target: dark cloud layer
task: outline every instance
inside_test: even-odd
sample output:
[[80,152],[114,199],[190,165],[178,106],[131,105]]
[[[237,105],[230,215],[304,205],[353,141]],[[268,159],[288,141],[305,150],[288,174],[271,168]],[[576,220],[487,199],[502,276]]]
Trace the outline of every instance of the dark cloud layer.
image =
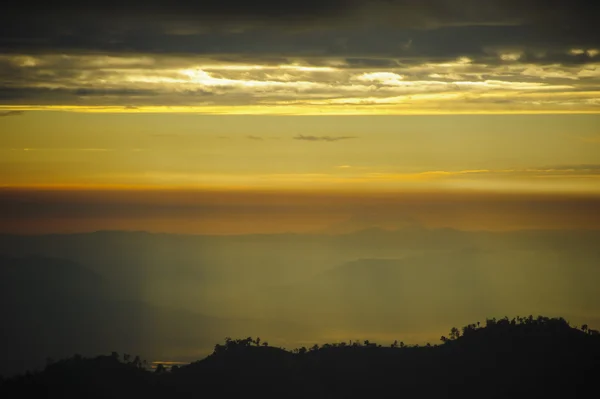
[[600,13],[600,3],[581,0],[520,1],[512,0],[378,0],[374,1],[358,0],[282,1],[266,0],[242,2],[231,0],[185,2],[156,0],[143,2],[96,1],[74,4],[65,1],[51,2],[39,8],[25,2],[17,4],[15,9],[0,16],[0,51],[11,52],[51,51],[156,52],[251,55],[337,55],[359,56],[363,55],[446,56],[484,54],[484,48],[491,46],[515,46],[561,52],[571,46],[592,46],[600,43],[600,30],[595,19]]
[[404,26],[417,27],[450,24],[545,22],[572,24],[578,20],[583,23],[594,21],[594,16],[589,12],[598,9],[597,2],[586,0],[531,0],[527,1],[511,0],[315,0],[292,1],[268,0],[243,1],[235,0],[172,1],[156,0],[145,1],[137,0],[127,2],[112,0],[95,0],[78,3],[64,0],[33,6],[27,2],[13,3],[12,15],[52,15],[65,16],[138,17],[160,19],[192,19],[203,21],[216,18],[221,22],[240,20],[259,22],[275,20],[297,21],[302,22],[324,20],[341,20],[354,18],[353,21],[359,21],[372,15],[398,22]]
[[[577,0],[386,0],[232,1],[96,1],[74,4],[61,0],[37,7],[22,1],[0,16],[0,105],[46,106],[59,105],[104,106],[235,106],[258,105],[266,107],[286,105],[306,106],[391,104],[407,106],[419,103],[429,110],[458,103],[465,109],[506,109],[510,104],[520,110],[565,110],[592,111],[596,109],[600,59],[600,29],[595,17],[600,14],[600,2]],[[426,95],[442,96],[453,103],[425,102]],[[531,97],[513,95],[525,89]],[[511,95],[496,95],[503,90]],[[219,69],[213,65],[229,64]]]

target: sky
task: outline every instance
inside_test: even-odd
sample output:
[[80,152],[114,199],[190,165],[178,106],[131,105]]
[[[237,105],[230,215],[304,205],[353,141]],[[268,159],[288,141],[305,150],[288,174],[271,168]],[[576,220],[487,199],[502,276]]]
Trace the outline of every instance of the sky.
[[210,352],[221,338],[254,335],[286,347],[360,338],[384,342],[434,343],[452,327],[496,317],[536,314],[558,316],[599,328],[600,302],[597,292],[600,222],[600,2],[579,0],[340,0],[72,1],[58,0],[40,5],[24,0],[0,12],[0,274],[0,306],[10,318],[10,338],[0,342],[21,369],[75,353],[139,353],[151,360],[193,360]]
[[595,19],[600,6],[590,1],[411,0],[349,1],[332,0],[291,2],[266,1],[138,2],[93,1],[77,5],[61,1],[34,8],[24,1],[0,17],[0,191],[2,231],[26,233],[116,229],[227,234],[262,232],[308,232],[339,228],[340,223],[357,228],[377,226],[400,227],[411,221],[425,226],[488,230],[528,228],[597,228],[600,187],[600,32]]

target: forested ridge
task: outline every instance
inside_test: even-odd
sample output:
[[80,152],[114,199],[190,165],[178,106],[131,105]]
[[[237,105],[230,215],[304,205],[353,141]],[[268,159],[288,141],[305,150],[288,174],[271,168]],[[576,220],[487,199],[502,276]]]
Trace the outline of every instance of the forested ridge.
[[215,346],[213,353],[205,358],[183,366],[166,367],[162,363],[151,369],[139,356],[114,353],[91,358],[76,355],[59,361],[50,361],[44,370],[32,372],[2,381],[0,392],[4,398],[31,395],[35,397],[69,397],[108,398],[202,396],[235,397],[246,395],[253,397],[306,398],[402,397],[476,397],[501,398],[557,396],[581,397],[593,387],[600,370],[600,334],[586,325],[572,327],[565,319],[529,316],[486,320],[450,330],[449,335],[440,337],[440,344],[412,345],[397,341],[385,344],[366,341],[353,341],[332,343],[288,350],[272,346],[260,338],[227,339]]

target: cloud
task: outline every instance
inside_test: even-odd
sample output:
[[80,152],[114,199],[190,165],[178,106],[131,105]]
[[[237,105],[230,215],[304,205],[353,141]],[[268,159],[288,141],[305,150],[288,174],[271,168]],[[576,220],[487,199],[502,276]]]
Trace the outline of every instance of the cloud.
[[11,13],[0,14],[0,53],[85,52],[105,53],[204,54],[235,56],[267,55],[274,57],[307,54],[355,57],[364,60],[375,54],[391,57],[408,56],[412,58],[430,57],[485,56],[485,48],[522,47],[559,53],[574,61],[594,58],[585,53],[569,57],[568,49],[597,49],[600,30],[595,17],[600,13],[599,3],[583,0],[431,0],[308,0],[301,1],[249,0],[242,4],[236,0],[179,1],[141,0],[118,2],[94,0],[78,4],[59,0],[37,8],[33,13],[27,1],[11,5]]
[[258,136],[248,135],[245,137],[250,140],[261,141],[265,140],[264,139],[264,138]]
[[543,180],[559,182],[575,182],[574,178],[596,179],[600,178],[600,164],[573,164],[571,165],[559,165],[540,167],[505,169],[475,170],[441,171],[427,171],[411,174],[401,174],[397,175],[387,174],[373,175],[374,178],[394,180],[392,179],[401,179],[420,178],[434,180],[478,180],[497,181],[501,180],[517,182],[523,180],[535,179],[535,185],[539,185]]
[[[588,112],[597,111],[599,104],[600,62],[580,64],[532,64],[525,54],[517,60],[502,61],[502,54],[517,54],[516,50],[490,50],[489,60],[464,57],[434,60],[424,59],[378,58],[372,63],[357,58],[309,57],[294,59],[276,59],[260,56],[229,60],[222,56],[214,58],[190,55],[82,54],[42,54],[0,55],[0,106],[39,106],[118,107],[121,111],[156,112],[152,107],[198,107],[195,112],[226,113],[302,113],[406,113],[431,110],[466,111],[510,110],[521,111],[551,111]],[[255,111],[243,107],[257,107]]]
[[332,142],[358,138],[355,136],[323,136],[303,135],[299,134],[299,135],[293,137],[293,139],[297,140],[312,141],[319,141]]
[[213,21],[217,23],[243,23],[250,25],[273,23],[284,24],[325,23],[364,22],[376,17],[387,23],[395,23],[401,26],[421,27],[425,26],[506,23],[526,22],[540,24],[553,21],[557,24],[580,17],[583,24],[595,19],[585,13],[598,9],[595,4],[586,0],[530,0],[526,2],[515,0],[432,0],[425,2],[418,0],[308,0],[300,1],[254,0],[241,3],[236,0],[207,0],[200,2],[177,0],[168,1],[152,0],[148,1],[136,0],[120,3],[93,0],[83,3],[74,3],[64,0],[59,0],[38,8],[38,14],[33,14],[27,4],[16,3],[13,14],[21,19],[28,16],[42,17],[48,15],[59,19],[77,15],[86,21],[94,17],[113,18],[118,22],[123,19],[128,20],[134,17],[147,21],[155,20],[167,14],[174,20],[184,22]]
[[0,117],[18,116],[24,114],[24,111],[3,111],[5,112],[0,112]]
[[593,174],[600,174],[600,164],[565,164],[561,165],[557,165],[551,166],[545,168],[541,168],[540,171],[543,171],[551,173],[556,172],[563,172],[567,173],[572,172],[583,172]]
[[581,175],[600,176],[600,164],[565,164],[561,165],[554,165],[541,167],[537,167],[508,169],[495,169],[440,171],[427,171],[416,173],[416,175],[432,177],[432,178],[461,177],[469,178],[478,176],[487,177],[530,177],[534,176],[538,177],[551,176],[574,176]]

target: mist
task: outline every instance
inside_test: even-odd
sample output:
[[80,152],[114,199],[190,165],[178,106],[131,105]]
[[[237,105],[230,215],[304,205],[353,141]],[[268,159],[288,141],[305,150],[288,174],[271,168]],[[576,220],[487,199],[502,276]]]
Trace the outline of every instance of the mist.
[[341,234],[263,234],[219,236],[110,231],[92,233],[0,236],[1,299],[3,314],[1,374],[9,374],[43,366],[48,357],[59,358],[77,353],[93,354],[117,351],[140,354],[149,360],[191,361],[211,352],[214,345],[228,336],[259,336],[270,344],[290,348],[332,341],[368,339],[386,342],[434,343],[453,326],[502,316],[540,314],[563,317],[575,323],[600,324],[600,300],[595,289],[600,278],[600,232],[596,230],[525,230],[498,232],[414,227],[391,230],[372,228]]

